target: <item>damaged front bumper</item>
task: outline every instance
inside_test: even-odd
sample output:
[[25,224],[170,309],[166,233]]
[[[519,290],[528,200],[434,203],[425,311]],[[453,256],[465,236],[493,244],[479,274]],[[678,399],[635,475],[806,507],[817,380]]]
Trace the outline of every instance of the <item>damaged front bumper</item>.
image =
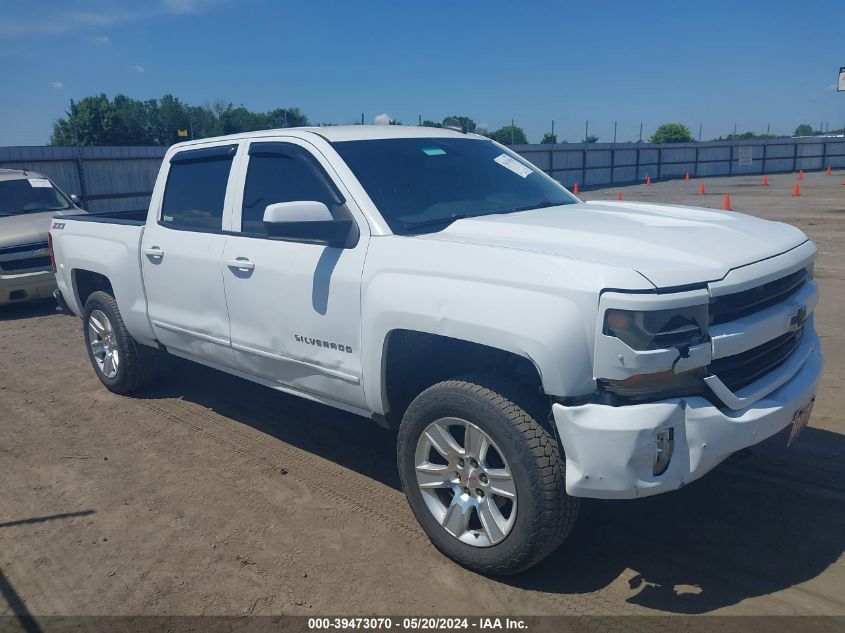
[[[790,424],[795,416],[814,396],[823,364],[817,336],[812,332],[803,343],[807,353],[797,355],[802,362],[783,365],[766,377],[766,386],[758,382],[747,387],[749,405],[738,410],[716,406],[704,397],[673,398],[656,402],[618,406],[594,404],[567,407],[556,402],[551,409],[566,455],[566,490],[571,496],[611,499],[637,498],[676,489],[704,475],[733,453],[770,437]],[[658,432],[673,428],[674,449],[666,471],[655,476],[655,462],[658,451]],[[761,396],[767,385],[772,390]]]

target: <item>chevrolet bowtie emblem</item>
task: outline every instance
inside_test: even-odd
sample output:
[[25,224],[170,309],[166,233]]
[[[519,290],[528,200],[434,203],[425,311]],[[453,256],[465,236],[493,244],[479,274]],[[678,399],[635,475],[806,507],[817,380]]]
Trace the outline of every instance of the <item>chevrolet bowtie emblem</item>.
[[790,325],[790,331],[795,331],[801,328],[804,324],[807,318],[807,312],[806,307],[800,307],[790,320],[789,327]]

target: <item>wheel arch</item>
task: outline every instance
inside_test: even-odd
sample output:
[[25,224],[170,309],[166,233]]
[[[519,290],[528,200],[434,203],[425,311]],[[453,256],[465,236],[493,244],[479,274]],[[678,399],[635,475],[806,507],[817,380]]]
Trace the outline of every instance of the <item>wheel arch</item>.
[[538,393],[543,393],[542,373],[539,366],[528,354],[493,346],[476,341],[426,331],[396,328],[386,334],[382,343],[378,398],[382,410],[375,415],[378,422],[390,428],[396,427],[409,403],[425,389],[443,380],[472,373],[493,373],[517,382]]
[[114,290],[110,280],[107,275],[91,270],[80,268],[71,271],[74,296],[80,309],[84,310],[85,304],[87,300],[93,292],[102,291],[114,296]]

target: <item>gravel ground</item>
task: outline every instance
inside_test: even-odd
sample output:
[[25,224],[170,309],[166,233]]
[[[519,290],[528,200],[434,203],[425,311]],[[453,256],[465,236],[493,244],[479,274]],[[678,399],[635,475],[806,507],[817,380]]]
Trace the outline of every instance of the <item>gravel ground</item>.
[[532,570],[505,580],[485,579],[453,565],[430,546],[406,507],[395,470],[395,435],[358,418],[201,367],[174,360],[157,386],[131,399],[112,395],[100,386],[85,356],[79,319],[57,314],[46,304],[0,309],[0,614],[70,615],[160,614],[703,614],[845,614],[845,422],[842,415],[845,372],[845,188],[842,175],[807,174],[800,198],[790,196],[794,175],[773,175],[767,188],[755,177],[705,179],[708,195],[697,196],[698,181],[673,181],[583,193],[584,199],[631,199],[719,207],[728,192],[736,209],[799,226],[818,243],[821,254],[815,270],[823,293],[817,316],[827,365],[811,425],[790,450],[782,434],[736,457],[682,491],[633,502],[586,502],[576,531],[557,553]]

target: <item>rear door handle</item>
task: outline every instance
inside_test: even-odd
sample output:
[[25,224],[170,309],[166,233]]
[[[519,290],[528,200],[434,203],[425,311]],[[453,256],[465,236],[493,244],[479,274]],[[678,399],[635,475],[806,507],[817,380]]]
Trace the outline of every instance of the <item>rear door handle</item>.
[[250,261],[246,258],[236,258],[234,259],[230,259],[226,261],[226,265],[230,268],[241,270],[250,271],[254,270],[255,264]]
[[164,256],[164,250],[157,246],[153,246],[151,247],[147,247],[142,250],[147,255],[151,257],[158,257],[160,258]]

